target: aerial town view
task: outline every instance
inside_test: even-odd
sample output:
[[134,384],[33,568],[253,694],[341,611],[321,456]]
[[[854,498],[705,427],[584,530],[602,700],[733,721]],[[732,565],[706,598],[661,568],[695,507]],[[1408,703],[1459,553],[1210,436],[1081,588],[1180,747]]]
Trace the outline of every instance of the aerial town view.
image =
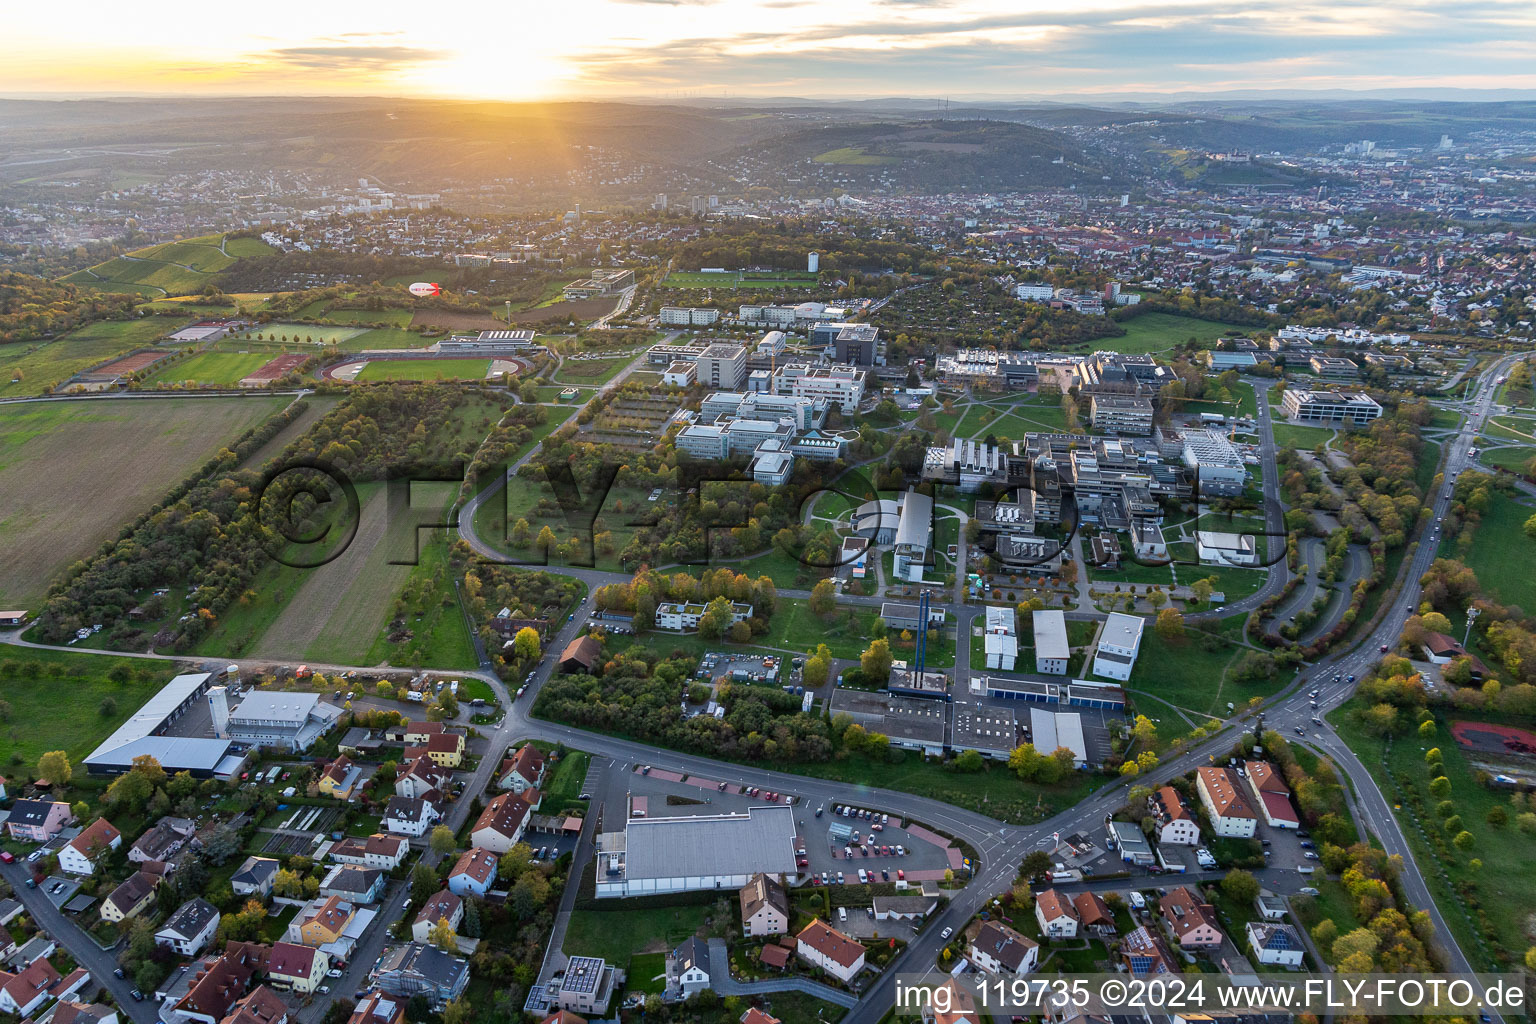
[[181,10],[156,3],[8,12],[0,117],[0,1024],[1332,1024],[1430,1016],[1462,1024],[1513,1024],[1536,993],[1536,11],[1522,4],[1159,5],[1137,0],[1064,8],[981,0],[855,0],[822,8],[777,0],[575,0],[559,5]]

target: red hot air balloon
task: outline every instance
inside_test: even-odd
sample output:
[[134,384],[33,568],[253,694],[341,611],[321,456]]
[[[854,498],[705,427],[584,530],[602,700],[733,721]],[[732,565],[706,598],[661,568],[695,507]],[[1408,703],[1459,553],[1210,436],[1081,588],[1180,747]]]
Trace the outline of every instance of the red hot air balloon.
[[436,283],[418,282],[410,285],[408,289],[412,295],[420,297],[427,297],[440,295],[442,290],[440,285]]

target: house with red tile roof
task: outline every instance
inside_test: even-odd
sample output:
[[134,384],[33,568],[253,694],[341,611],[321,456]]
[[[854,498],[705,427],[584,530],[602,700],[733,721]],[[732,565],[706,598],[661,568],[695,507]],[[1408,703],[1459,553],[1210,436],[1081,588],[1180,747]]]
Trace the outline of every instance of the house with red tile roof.
[[73,875],[89,875],[94,873],[98,862],[104,854],[120,847],[122,840],[121,832],[104,818],[98,818],[65,844],[59,853],[59,865],[61,870]]

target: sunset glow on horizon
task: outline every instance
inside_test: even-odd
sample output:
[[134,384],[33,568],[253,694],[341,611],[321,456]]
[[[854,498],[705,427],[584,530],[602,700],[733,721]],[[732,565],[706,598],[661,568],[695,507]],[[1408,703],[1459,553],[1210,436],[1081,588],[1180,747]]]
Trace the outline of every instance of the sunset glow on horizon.
[[249,11],[205,7],[194,17],[155,18],[141,7],[105,6],[81,20],[33,5],[9,14],[10,48],[0,72],[0,93],[223,95],[400,95],[512,100],[695,95],[849,97],[908,95],[993,96],[1161,93],[1281,89],[1536,89],[1536,7],[1492,0],[1337,5],[1310,1],[1283,8],[1256,2],[1097,0],[1066,5],[996,0],[853,0],[836,6],[801,0],[573,0],[500,9],[462,3],[372,5],[362,25],[352,11],[274,0],[254,19]]

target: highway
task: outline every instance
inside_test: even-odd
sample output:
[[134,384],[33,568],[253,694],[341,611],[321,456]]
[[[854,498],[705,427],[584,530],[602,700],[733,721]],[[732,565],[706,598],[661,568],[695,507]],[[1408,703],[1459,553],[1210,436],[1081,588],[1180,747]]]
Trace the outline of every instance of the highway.
[[[514,702],[506,686],[489,671],[451,673],[461,678],[472,674],[488,681],[508,712],[490,734],[490,749],[467,784],[466,795],[482,792],[490,783],[502,748],[521,739],[538,738],[590,750],[612,759],[615,774],[640,763],[797,794],[807,817],[820,805],[851,801],[926,823],[971,845],[978,853],[977,876],[963,889],[953,893],[950,904],[870,986],[846,1020],[852,1024],[875,1024],[892,1004],[895,974],[926,970],[936,962],[944,927],[961,927],[995,895],[1012,884],[1021,859],[1054,833],[1097,830],[1106,815],[1124,802],[1128,781],[1114,782],[1068,810],[1033,826],[1013,826],[945,803],[900,792],[747,767],[619,739],[527,717],[537,691],[555,670],[553,656],[584,628],[588,605],[556,631],[524,699]],[[1415,906],[1431,913],[1446,966],[1459,972],[1469,965],[1438,912],[1391,810],[1364,769],[1329,727],[1311,722],[1346,701],[1355,688],[1349,677],[1363,677],[1380,656],[1379,646],[1395,647],[1404,622],[1418,604],[1418,580],[1435,556],[1433,542],[1423,542],[1405,562],[1396,593],[1374,629],[1354,647],[1307,668],[1310,685],[1285,691],[1264,706],[1265,726],[1284,732],[1305,731],[1304,742],[1333,757],[1355,788],[1362,826],[1380,839],[1386,851],[1404,855],[1403,886]],[[1509,357],[1483,373],[1467,408],[1461,431],[1445,450],[1447,477],[1466,468],[1473,435],[1492,409],[1492,379],[1517,357]],[[1234,720],[1218,733],[1135,780],[1137,784],[1158,784],[1225,754],[1247,722]],[[379,922],[353,961],[348,977],[334,983],[337,994],[350,994],[382,945],[385,925],[400,913],[399,893],[390,895]],[[506,483],[500,478],[465,503],[460,515],[460,535],[476,550],[499,561],[505,559],[473,535],[473,511]],[[547,571],[573,576],[593,586],[629,577],[579,568],[548,566]],[[950,611],[963,626],[979,612],[976,607],[935,604]],[[1266,473],[1266,520],[1278,506],[1278,488]],[[448,822],[457,829],[468,812],[468,799],[455,803]],[[1433,518],[1444,515],[1448,502],[1446,486],[1433,497]],[[1273,445],[1266,402],[1260,404],[1267,456]],[[1313,711],[1303,690],[1317,687],[1319,708]],[[957,649],[957,670],[968,663],[968,643]],[[329,666],[325,671],[377,671],[364,666]],[[75,950],[70,949],[96,973],[87,949]],[[844,598],[848,602],[878,603],[879,598]],[[54,931],[62,940],[71,938],[69,927]],[[232,659],[236,663],[263,668],[265,663]],[[5,641],[28,646],[13,632]],[[14,864],[6,869],[7,878],[23,869]],[[125,1002],[136,1021],[138,1004]]]

